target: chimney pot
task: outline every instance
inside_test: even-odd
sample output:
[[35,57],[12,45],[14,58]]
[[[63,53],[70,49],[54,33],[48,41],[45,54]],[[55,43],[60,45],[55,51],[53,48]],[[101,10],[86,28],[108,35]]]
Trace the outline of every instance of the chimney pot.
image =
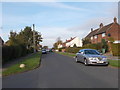
[[93,30],[93,28],[91,28],[91,33]]
[[101,23],[100,26],[101,29],[103,27],[103,23]]
[[114,17],[114,23],[117,23],[117,19],[118,18]]

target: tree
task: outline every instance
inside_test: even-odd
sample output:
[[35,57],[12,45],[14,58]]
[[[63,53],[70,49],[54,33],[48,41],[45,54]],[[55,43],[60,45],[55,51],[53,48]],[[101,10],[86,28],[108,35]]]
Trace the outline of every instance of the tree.
[[108,45],[105,39],[103,39],[101,40],[102,48],[105,49],[106,52],[108,49]]
[[[33,47],[33,32],[31,28],[31,27],[26,26],[23,30],[20,30],[22,31],[17,34],[16,32],[11,31],[10,34],[9,40],[7,41],[7,45],[10,45],[8,46],[13,45],[25,45],[28,50],[29,48]],[[39,43],[42,42],[42,38],[41,33],[40,33],[36,31],[35,30],[35,35],[36,49],[38,49]]]
[[58,45],[63,43],[62,42],[62,41],[60,37],[59,36],[56,40],[56,41],[53,45],[54,49],[58,49]]
[[10,31],[10,34],[9,39],[6,43],[6,45],[11,46],[17,45],[18,43],[18,41],[16,37],[17,37],[17,33],[12,31]]
[[84,38],[83,40],[82,38],[83,46],[89,44],[91,44],[90,39],[86,38]]
[[43,49],[48,49],[48,46],[44,46]]
[[74,43],[73,47],[77,47],[76,43],[75,45]]

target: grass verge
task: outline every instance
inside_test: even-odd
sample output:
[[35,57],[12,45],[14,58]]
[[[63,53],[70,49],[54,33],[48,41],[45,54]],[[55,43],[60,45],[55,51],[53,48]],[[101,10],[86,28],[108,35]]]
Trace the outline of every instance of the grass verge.
[[109,65],[115,67],[120,67],[120,60],[109,60]]
[[[40,52],[38,52],[26,58],[20,62],[7,68],[7,69],[2,72],[2,76],[5,76],[18,73],[30,70],[37,68],[40,64],[41,58],[42,53]],[[25,67],[23,68],[19,68],[20,64],[25,64]]]
[[62,55],[69,56],[73,57],[76,56],[75,54],[71,53],[59,52],[55,52]]
[[[120,67],[120,60],[109,60],[109,65],[115,67]],[[67,56],[71,56],[72,57],[77,56],[75,54],[71,53],[60,52],[56,52],[56,53]]]

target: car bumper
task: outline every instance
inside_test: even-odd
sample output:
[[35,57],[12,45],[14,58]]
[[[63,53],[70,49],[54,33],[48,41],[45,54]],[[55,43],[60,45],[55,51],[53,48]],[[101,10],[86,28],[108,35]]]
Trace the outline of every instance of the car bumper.
[[102,62],[90,61],[89,60],[88,64],[95,65],[108,65],[109,63],[110,62],[106,62],[104,61]]

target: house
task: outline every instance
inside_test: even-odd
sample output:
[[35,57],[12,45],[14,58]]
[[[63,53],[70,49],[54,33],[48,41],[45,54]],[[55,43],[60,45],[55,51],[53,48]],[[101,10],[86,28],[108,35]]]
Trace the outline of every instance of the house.
[[79,37],[76,37],[72,38],[72,37],[68,40],[67,40],[63,43],[58,45],[58,48],[69,47],[74,47],[74,46],[78,47],[82,47],[82,39],[81,41]]
[[98,29],[94,29],[96,30],[91,29],[91,32],[84,38],[86,39],[90,39],[90,42],[93,44],[100,43],[102,39],[104,39],[108,42],[110,42],[110,38],[115,41],[112,43],[120,43],[120,36],[119,38],[120,34],[120,26],[117,22],[117,18],[115,16],[113,20],[114,22],[104,26],[103,23],[100,24]]
[[4,42],[2,38],[0,36],[0,46],[3,46],[4,44]]

